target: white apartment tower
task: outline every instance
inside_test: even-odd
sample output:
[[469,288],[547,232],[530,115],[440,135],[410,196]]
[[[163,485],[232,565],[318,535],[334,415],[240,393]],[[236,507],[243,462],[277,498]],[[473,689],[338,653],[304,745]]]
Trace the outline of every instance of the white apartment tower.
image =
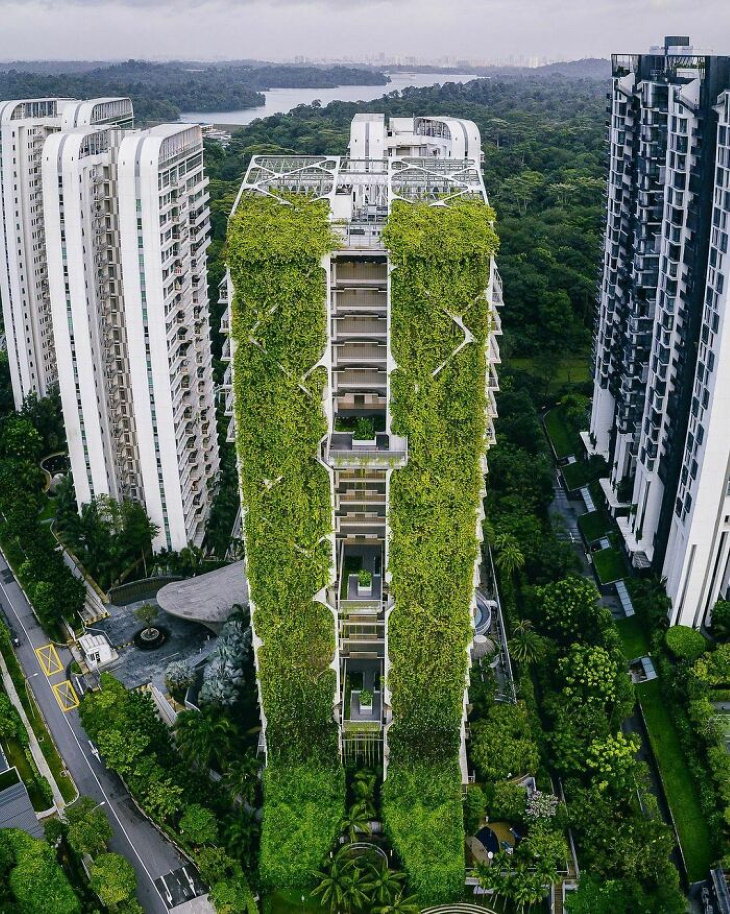
[[727,316],[730,191],[730,121],[728,115],[730,59],[693,52],[688,38],[671,36],[662,47],[641,55],[613,56],[607,225],[595,355],[595,386],[590,430],[592,447],[610,461],[610,478],[601,482],[634,566],[653,569],[665,579],[671,603],[670,622],[697,627],[708,622],[714,602],[727,595],[730,571],[730,438],[729,431],[730,327]]
[[114,127],[80,126],[58,132],[46,140],[43,152],[43,189],[50,298],[60,391],[78,506],[101,494],[141,501],[159,530],[154,548],[178,549],[202,542],[219,464],[208,321],[206,262],[209,222],[201,130],[198,126],[166,125],[143,131],[124,131]]
[[83,101],[50,98],[0,102],[0,248],[2,259],[0,270],[0,293],[15,406],[19,409],[27,394],[34,392],[43,397],[56,380],[56,366],[52,335],[44,233],[44,212],[41,183],[41,157],[46,139],[55,132],[79,126],[115,124],[121,127],[131,126],[133,121],[132,104],[127,98],[108,98]]

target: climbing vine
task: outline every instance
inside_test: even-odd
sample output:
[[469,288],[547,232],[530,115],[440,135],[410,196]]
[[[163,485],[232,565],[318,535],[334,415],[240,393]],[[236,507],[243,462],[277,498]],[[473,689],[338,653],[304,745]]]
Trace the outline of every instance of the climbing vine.
[[[337,731],[333,720],[335,631],[331,612],[313,597],[329,582],[331,557],[330,534],[332,511],[328,474],[317,460],[320,440],[327,430],[322,404],[327,371],[315,367],[326,347],[326,278],[320,260],[337,245],[328,223],[328,203],[291,195],[285,204],[266,196],[245,194],[229,224],[227,259],[233,284],[232,337],[235,342],[234,369],[236,430],[241,489],[245,515],[244,531],[254,628],[261,643],[257,651],[262,704],[267,723],[268,764],[262,842],[262,870],[275,883],[285,877],[292,886],[309,877],[312,860],[326,853],[343,810],[343,792],[338,768]],[[312,854],[291,857],[283,852],[282,835],[305,834]],[[283,801],[282,785],[296,777],[307,797],[296,809]]]
[[[389,729],[390,765],[384,792],[384,808],[389,830],[423,904],[450,899],[463,877],[463,841],[458,760],[468,645],[471,637],[470,614],[475,559],[478,555],[477,524],[483,478],[480,462],[486,450],[486,355],[490,315],[486,297],[491,257],[499,244],[492,225],[493,212],[480,201],[461,201],[449,206],[395,203],[383,237],[391,255],[391,347],[397,367],[391,375],[391,411],[393,432],[409,438],[409,464],[393,474],[390,493],[390,552],[391,590],[395,603],[388,627],[393,723]],[[442,860],[438,878],[422,860]],[[432,826],[434,815],[449,825],[441,830]],[[437,795],[426,787],[432,781],[441,785]]]

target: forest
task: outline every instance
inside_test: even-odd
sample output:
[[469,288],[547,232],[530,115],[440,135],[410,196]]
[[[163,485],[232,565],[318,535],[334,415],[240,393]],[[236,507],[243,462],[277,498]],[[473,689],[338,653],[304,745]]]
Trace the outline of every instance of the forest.
[[329,88],[341,85],[386,85],[389,79],[385,74],[373,70],[333,66],[324,68],[273,64],[258,66],[235,64],[224,66],[189,63],[153,63],[145,61],[130,60],[121,64],[102,65],[88,71],[37,72],[14,69],[0,72],[0,98],[8,99],[56,96],[85,98],[120,95],[130,97],[134,104],[136,121],[141,127],[154,122],[177,120],[182,111],[213,111],[242,109],[264,105],[263,90],[274,88]]

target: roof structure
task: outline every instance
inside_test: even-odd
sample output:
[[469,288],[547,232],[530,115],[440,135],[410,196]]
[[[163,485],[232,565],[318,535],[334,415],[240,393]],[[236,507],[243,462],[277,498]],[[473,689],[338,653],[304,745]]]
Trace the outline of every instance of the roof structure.
[[233,605],[247,605],[249,598],[248,585],[244,569],[245,562],[239,561],[199,576],[165,585],[157,594],[157,602],[164,611],[185,619],[200,622],[218,631],[230,614]]
[[[10,785],[0,791],[0,829],[7,828],[13,828],[22,830],[36,838],[43,838],[44,833],[34,811],[26,788],[23,782],[18,778],[16,783]],[[11,768],[8,773],[16,770]]]

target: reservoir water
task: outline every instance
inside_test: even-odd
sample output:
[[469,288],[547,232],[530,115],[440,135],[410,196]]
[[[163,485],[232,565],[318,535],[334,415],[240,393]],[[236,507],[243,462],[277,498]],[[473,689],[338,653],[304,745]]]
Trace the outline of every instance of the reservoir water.
[[328,89],[296,88],[276,88],[265,92],[266,101],[263,106],[235,111],[207,112],[183,112],[178,120],[188,123],[204,123],[242,126],[256,119],[287,112],[301,104],[310,104],[315,100],[319,100],[323,106],[333,101],[369,101],[379,98],[385,94],[408,87],[423,87],[450,82],[467,82],[478,77],[466,74],[422,73],[399,73],[391,74],[391,81],[385,85],[347,85]]

